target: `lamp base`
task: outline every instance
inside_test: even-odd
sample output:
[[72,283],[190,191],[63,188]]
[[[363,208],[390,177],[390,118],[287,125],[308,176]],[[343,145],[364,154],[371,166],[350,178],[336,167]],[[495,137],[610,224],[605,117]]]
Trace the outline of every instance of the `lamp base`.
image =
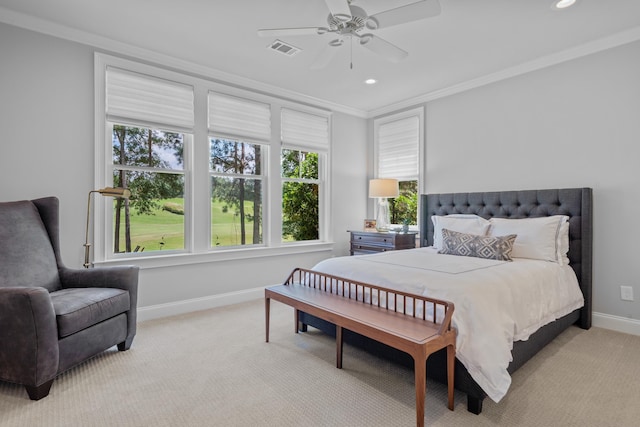
[[378,200],[376,212],[376,227],[377,231],[384,232],[389,231],[390,226],[389,213],[389,206],[387,198],[379,198]]
[[90,246],[92,246],[88,243],[86,243],[84,244],[85,250],[85,257],[83,267],[85,268],[89,268],[91,265],[89,258],[90,254]]

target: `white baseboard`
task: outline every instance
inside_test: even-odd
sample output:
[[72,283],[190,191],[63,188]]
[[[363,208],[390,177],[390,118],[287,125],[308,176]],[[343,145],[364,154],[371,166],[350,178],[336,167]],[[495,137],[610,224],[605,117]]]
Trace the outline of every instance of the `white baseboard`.
[[264,298],[264,291],[265,287],[261,287],[251,289],[228,293],[162,304],[138,308],[137,317],[139,322],[202,310],[249,301],[261,298]]
[[601,313],[593,312],[592,325],[594,326],[634,335],[640,335],[640,320],[627,318]]

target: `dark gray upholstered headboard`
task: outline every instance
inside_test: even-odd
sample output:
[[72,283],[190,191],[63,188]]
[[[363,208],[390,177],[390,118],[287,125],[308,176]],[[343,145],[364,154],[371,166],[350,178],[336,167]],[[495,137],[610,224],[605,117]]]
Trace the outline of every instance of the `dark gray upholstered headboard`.
[[569,255],[570,263],[577,275],[585,300],[585,305],[581,313],[580,326],[587,329],[591,326],[592,298],[592,188],[573,188],[571,189],[557,189],[487,192],[435,194],[421,195],[421,216],[420,220],[421,246],[430,246],[433,242],[434,227],[430,217],[434,215],[463,214],[475,214],[488,219],[492,217],[507,218],[517,218],[540,217],[555,215],[568,215],[570,226],[569,234],[570,240]]

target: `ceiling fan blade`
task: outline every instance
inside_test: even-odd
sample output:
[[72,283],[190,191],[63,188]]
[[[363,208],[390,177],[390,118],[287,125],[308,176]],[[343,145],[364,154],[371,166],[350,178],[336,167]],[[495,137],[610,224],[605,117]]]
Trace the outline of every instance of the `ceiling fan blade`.
[[336,18],[342,21],[348,21],[351,17],[351,11],[349,7],[349,4],[347,0],[324,0],[331,14]]
[[321,69],[327,66],[331,61],[334,57],[338,50],[339,50],[337,46],[328,45],[324,49],[318,56],[311,65],[310,69],[316,70]]
[[321,34],[321,28],[317,27],[301,27],[299,28],[284,28],[264,29],[260,29],[257,31],[259,36],[263,37],[284,36],[307,35],[316,35]]
[[366,25],[368,29],[386,28],[392,26],[436,16],[440,14],[441,8],[438,0],[422,0],[407,5],[381,12],[370,17]]
[[372,34],[365,34],[360,39],[360,44],[364,47],[392,62],[396,63],[407,57],[409,53],[402,49],[383,39]]

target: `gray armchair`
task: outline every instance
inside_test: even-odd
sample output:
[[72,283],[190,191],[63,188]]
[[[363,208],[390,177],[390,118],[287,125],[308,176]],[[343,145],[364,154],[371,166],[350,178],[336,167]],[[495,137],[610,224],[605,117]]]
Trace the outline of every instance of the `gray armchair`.
[[121,352],[129,349],[136,332],[136,322],[138,267],[132,266],[89,269],[69,269],[62,264],[59,248],[58,198],[49,197],[35,200],[0,203],[0,380],[24,385],[31,400],[37,400],[46,397],[56,376],[116,344]]

